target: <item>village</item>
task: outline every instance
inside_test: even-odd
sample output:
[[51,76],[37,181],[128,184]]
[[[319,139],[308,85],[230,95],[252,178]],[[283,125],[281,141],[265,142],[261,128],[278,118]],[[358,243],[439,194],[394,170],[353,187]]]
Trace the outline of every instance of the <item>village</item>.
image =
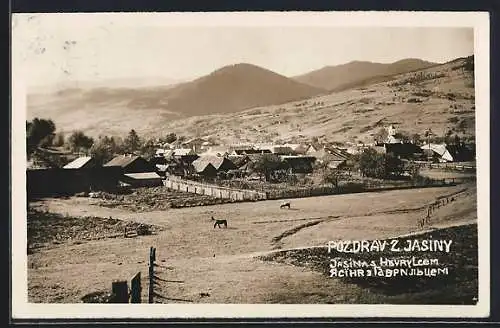
[[[392,181],[413,179],[413,185],[420,174],[420,168],[451,169],[474,172],[474,148],[459,141],[450,144],[425,142],[419,144],[412,140],[400,140],[396,127],[389,125],[381,139],[372,143],[340,146],[336,144],[314,142],[293,144],[271,144],[247,143],[224,145],[216,145],[207,138],[195,138],[183,141],[177,140],[170,143],[158,143],[154,145],[154,153],[149,158],[141,156],[140,152],[117,155],[101,165],[91,154],[79,157],[59,168],[28,170],[28,192],[33,195],[75,193],[82,193],[95,198],[99,191],[113,191],[129,188],[166,186],[171,190],[206,195],[233,200],[250,200],[339,193],[339,186],[360,181],[374,183],[374,178]],[[369,168],[370,163],[360,164],[364,153],[365,162],[374,161],[373,154],[394,158],[392,166],[382,168],[382,174]],[[55,183],[43,183],[44,179],[50,180],[51,175],[66,176]],[[284,192],[296,190],[300,185],[302,193]],[[280,194],[269,195],[278,188]],[[320,186],[322,191],[312,192]],[[431,179],[427,179],[426,184],[432,184]]]

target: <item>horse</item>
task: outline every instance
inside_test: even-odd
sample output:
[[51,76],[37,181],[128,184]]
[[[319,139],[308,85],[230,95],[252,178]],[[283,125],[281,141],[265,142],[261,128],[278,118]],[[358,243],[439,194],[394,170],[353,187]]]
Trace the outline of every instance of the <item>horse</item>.
[[227,228],[227,220],[223,219],[217,219],[217,220],[212,217],[211,216],[212,221],[215,221],[214,225],[214,229],[217,225],[220,229],[222,224],[225,228]]
[[280,209],[287,207],[289,210],[291,205],[290,202],[284,202],[284,203],[280,205]]

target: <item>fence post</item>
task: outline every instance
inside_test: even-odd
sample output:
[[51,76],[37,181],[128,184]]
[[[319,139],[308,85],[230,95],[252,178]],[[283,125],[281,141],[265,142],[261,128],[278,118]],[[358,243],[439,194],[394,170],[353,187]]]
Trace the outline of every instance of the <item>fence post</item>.
[[149,271],[149,288],[148,299],[148,303],[153,303],[154,285],[154,268],[156,257],[156,248],[150,247]]
[[112,303],[128,303],[128,286],[127,281],[113,281],[112,284],[112,292],[113,298]]
[[130,303],[141,303],[141,273],[139,272],[134,276],[132,277],[131,282]]

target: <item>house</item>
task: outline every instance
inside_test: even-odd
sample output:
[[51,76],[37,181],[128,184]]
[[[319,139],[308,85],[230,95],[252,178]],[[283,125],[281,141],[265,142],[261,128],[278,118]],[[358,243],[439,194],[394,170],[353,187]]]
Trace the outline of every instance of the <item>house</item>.
[[306,149],[305,155],[311,155],[318,152],[319,151],[324,148],[324,146],[318,143],[312,143],[308,146],[306,146],[307,150]]
[[172,155],[176,157],[179,157],[191,155],[196,155],[196,153],[193,149],[189,148],[178,148],[173,150]]
[[121,168],[117,167],[103,167],[95,166],[95,167],[76,169],[55,168],[43,169],[30,169],[26,170],[26,176],[27,180],[26,187],[28,197],[39,197],[53,195],[62,195],[73,194],[79,192],[88,192],[94,190],[111,190],[115,189],[122,174]]
[[231,155],[227,158],[238,168],[239,168],[247,163],[251,161],[249,156],[247,155],[239,155],[237,156]]
[[420,147],[427,156],[428,158],[431,157],[436,158],[441,162],[471,161],[475,160],[475,153],[473,149],[464,145],[456,145],[436,144],[425,144]]
[[145,159],[139,156],[133,155],[121,155],[114,158],[110,161],[104,164],[103,167],[121,167],[124,173],[134,173],[151,172],[155,172],[155,167]]
[[204,165],[198,163],[209,163],[215,168],[217,172],[222,172],[220,171],[226,172],[230,170],[234,170],[237,169],[236,165],[230,160],[228,158],[224,157],[208,155],[205,155],[200,157],[194,161],[192,162],[193,166],[198,167],[204,167]]
[[305,173],[305,174],[313,172],[313,165],[316,159],[315,157],[309,156],[301,156],[287,155],[285,156],[281,156],[284,166],[287,167],[290,173]]
[[286,144],[283,146],[291,148],[294,153],[298,155],[306,155],[307,152],[309,147],[303,144]]
[[83,157],[80,157],[67,164],[62,168],[66,169],[80,169],[96,167],[96,163],[94,158],[87,156]]
[[125,173],[120,180],[122,182],[134,187],[152,187],[159,186],[163,185],[162,179],[160,175],[155,172],[144,172],[142,173]]
[[217,174],[217,169],[211,164],[209,160],[195,160],[192,164],[195,173],[202,176],[207,177],[215,177]]
[[273,152],[269,149],[251,149],[253,150],[246,151],[246,153],[247,155],[252,154],[270,154]]
[[290,147],[286,146],[274,146],[270,149],[273,154],[280,155],[295,155],[295,154],[294,150]]
[[207,142],[208,141],[202,138],[194,138],[192,139],[191,139],[181,143],[181,146],[184,148],[188,148],[194,151],[194,153],[198,153],[202,151],[202,147],[205,142]]
[[[325,161],[328,154],[326,147],[324,147],[318,148],[316,151],[316,147],[312,147],[312,145],[307,152],[306,155],[307,156],[314,157],[320,162],[321,162]],[[312,150],[314,149],[315,151],[313,152]]]
[[421,148],[415,144],[409,143],[388,143],[384,145],[385,153],[389,154],[390,153],[399,158],[406,159],[414,159],[422,156],[423,152]]
[[396,138],[392,135],[389,135],[387,138],[386,142],[384,143],[389,144],[401,144],[402,142],[401,140]]
[[180,160],[183,164],[187,164],[188,166],[195,160],[199,157],[192,149],[180,148],[182,149],[177,149],[173,150],[171,157],[172,158],[178,161]]
[[327,166],[334,168],[338,168],[345,164],[352,156],[351,154],[350,154],[346,151],[338,148],[332,147],[325,147],[324,150],[327,153],[323,156],[322,160],[326,161],[330,164]]
[[452,155],[454,161],[463,162],[473,161],[476,160],[475,147],[475,145],[469,145],[461,144],[459,145],[447,145],[448,152]]
[[431,155],[430,151],[432,151],[432,157],[437,157],[437,159],[441,162],[451,162],[455,160],[447,148],[446,144],[434,144],[430,143],[432,144],[425,144],[420,147],[423,151],[424,150],[426,154]]
[[249,153],[252,153],[256,150],[252,149],[235,149],[228,155],[235,156],[245,155]]
[[254,154],[259,154],[272,153],[271,150],[267,149],[258,149],[251,148],[247,149],[237,149],[233,150],[230,155],[235,156],[245,155]]

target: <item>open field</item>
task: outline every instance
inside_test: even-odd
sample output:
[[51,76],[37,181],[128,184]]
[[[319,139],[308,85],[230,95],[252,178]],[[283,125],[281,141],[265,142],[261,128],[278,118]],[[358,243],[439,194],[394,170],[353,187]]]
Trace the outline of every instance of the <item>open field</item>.
[[[84,295],[100,290],[109,291],[113,279],[127,279],[140,270],[143,276],[143,299],[147,288],[147,259],[150,245],[157,248],[158,268],[157,302],[238,303],[268,303],[285,302],[312,303],[354,303],[366,298],[367,292],[364,287],[329,278],[307,266],[292,266],[282,263],[260,260],[259,256],[268,255],[280,249],[299,248],[322,245],[332,239],[384,239],[422,230],[476,222],[476,187],[472,184],[449,187],[418,189],[291,199],[292,209],[279,209],[280,201],[268,201],[161,210],[137,213],[121,208],[100,207],[93,199],[73,197],[66,199],[45,199],[30,203],[30,208],[37,211],[60,214],[68,218],[95,217],[150,224],[160,228],[157,234],[132,238],[107,238],[80,243],[59,238],[55,244],[48,240],[34,253],[28,255],[28,286],[30,302],[80,302]],[[438,198],[452,195],[454,201],[436,210],[427,226],[420,228],[417,221],[423,217],[426,206]],[[227,229],[214,229],[210,216],[227,219],[229,224]],[[387,300],[383,293],[375,293],[370,299],[380,301]]]

